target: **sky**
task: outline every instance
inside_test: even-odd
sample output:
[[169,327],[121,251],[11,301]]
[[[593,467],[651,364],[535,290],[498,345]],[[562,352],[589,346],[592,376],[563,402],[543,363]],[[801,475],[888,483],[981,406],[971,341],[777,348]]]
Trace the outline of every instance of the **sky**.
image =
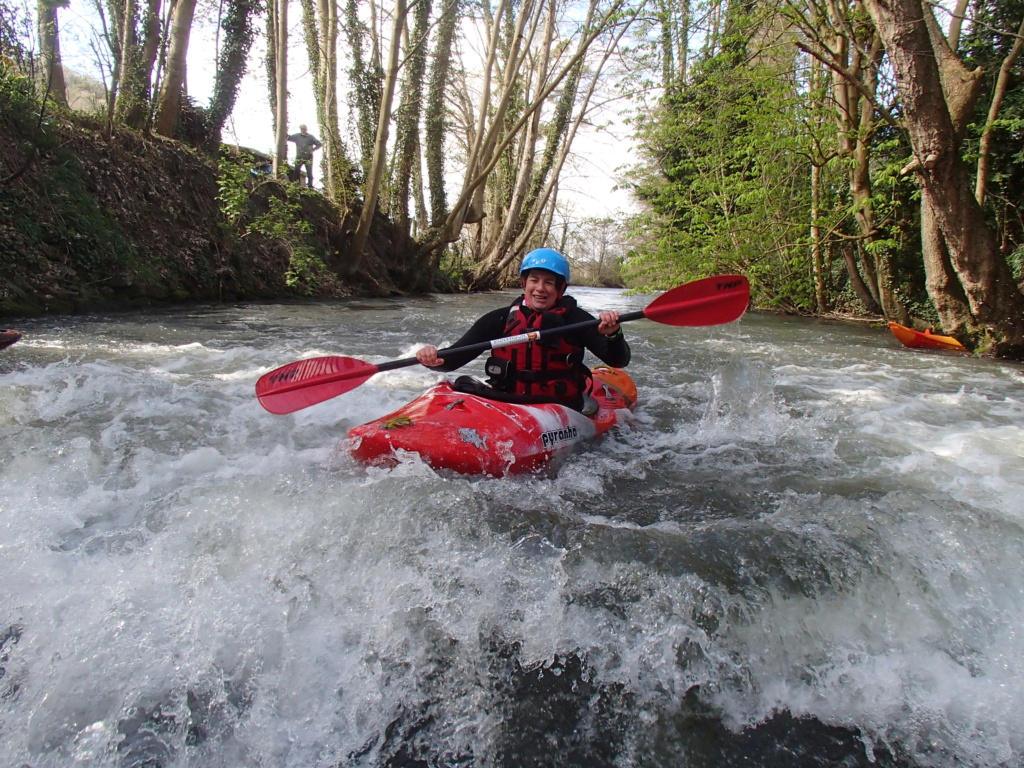
[[[613,117],[612,125],[601,131],[583,127],[575,139],[573,167],[564,169],[560,182],[560,200],[574,217],[609,217],[635,212],[636,208],[628,192],[615,189],[616,168],[631,161],[632,145],[628,137],[628,127]],[[222,140],[271,154],[275,143],[263,61],[265,57],[265,42],[261,36],[257,39],[250,54],[250,70],[245,75],[233,113],[225,126]],[[98,69],[91,39],[97,26],[92,0],[71,0],[69,7],[60,9],[62,54],[65,64],[84,74],[97,75]],[[206,106],[212,93],[216,44],[214,25],[205,23],[198,16],[190,37],[187,87],[191,97],[202,106]],[[289,133],[297,132],[300,123],[305,123],[311,133],[317,134],[316,112],[304,43],[290,45],[289,66]],[[292,41],[302,41],[298,12],[291,14]]]

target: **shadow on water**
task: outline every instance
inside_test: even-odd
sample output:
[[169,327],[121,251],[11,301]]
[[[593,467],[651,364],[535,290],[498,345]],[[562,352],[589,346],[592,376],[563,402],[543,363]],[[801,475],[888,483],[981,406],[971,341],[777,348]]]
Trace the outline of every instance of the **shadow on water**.
[[[484,755],[452,738],[453,724],[446,719],[446,698],[451,696],[451,639],[434,648],[434,667],[419,680],[420,700],[401,702],[385,729],[336,765],[382,768],[427,768],[468,766],[596,768],[630,765],[664,768],[720,768],[725,765],[758,768],[906,768],[912,765],[877,747],[868,752],[859,732],[781,713],[752,728],[733,731],[701,699],[700,687],[693,687],[667,710],[649,718],[649,728],[636,732],[637,701],[621,684],[598,684],[585,656],[578,652],[523,666],[517,645],[492,636],[486,642],[486,679],[462,680],[462,689],[486,685],[494,709],[484,715],[496,722]],[[221,740],[252,702],[233,696],[216,704],[206,695],[187,693],[187,724],[176,718],[177,707],[130,708],[118,722],[118,768],[170,768],[178,763],[175,746],[184,730],[184,746],[201,749],[206,739]]]
[[[442,719],[441,699],[425,700],[412,711],[405,706],[377,743],[368,744],[362,753],[353,753],[343,765],[373,765],[388,768],[432,768],[436,766],[476,766],[575,768],[598,768],[627,765],[684,768],[721,768],[725,766],[746,766],[752,768],[907,768],[886,749],[867,750],[859,732],[827,725],[811,718],[795,718],[784,712],[753,728],[733,731],[702,701],[699,687],[690,688],[681,701],[672,703],[673,713],[650,719],[649,727],[638,734],[635,726],[637,701],[622,685],[598,685],[584,655],[579,652],[524,666],[520,663],[518,645],[491,638],[488,642],[488,684],[496,696],[498,725],[488,754],[436,752],[439,733],[449,729]],[[377,751],[377,759],[367,762],[370,751]]]

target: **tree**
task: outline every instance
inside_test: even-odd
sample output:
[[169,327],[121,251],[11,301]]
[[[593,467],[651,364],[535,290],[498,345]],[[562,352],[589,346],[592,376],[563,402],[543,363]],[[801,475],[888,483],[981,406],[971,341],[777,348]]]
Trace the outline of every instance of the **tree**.
[[336,0],[302,0],[304,34],[314,85],[314,92],[319,130],[324,145],[323,162],[323,181],[325,194],[337,203],[347,205],[355,195],[352,164],[346,153],[339,126],[338,97],[338,5]]
[[377,205],[377,200],[384,173],[392,105],[400,61],[401,43],[401,35],[409,8],[405,0],[396,0],[394,14],[394,24],[384,91],[381,102],[371,165],[365,181],[363,204],[357,228],[352,240],[352,258],[350,262],[350,270],[355,273],[360,267]]
[[425,109],[424,152],[427,171],[427,182],[430,192],[429,226],[436,228],[442,226],[447,210],[447,201],[444,176],[444,154],[446,127],[446,90],[450,81],[451,64],[454,35],[459,19],[460,0],[445,0],[441,17],[438,22],[438,27]]
[[234,108],[241,82],[245,72],[249,52],[256,35],[254,21],[262,6],[261,0],[227,0],[226,7],[220,26],[224,33],[223,46],[219,52],[212,96],[206,114],[208,133],[208,148],[213,149],[219,148],[223,126]]
[[181,109],[181,97],[185,80],[186,60],[192,23],[197,0],[177,0],[173,11],[167,67],[160,95],[156,121],[156,132],[167,137],[173,136],[178,123]]
[[392,217],[401,238],[408,239],[410,233],[410,221],[409,206],[414,165],[418,167],[420,159],[417,149],[423,98],[423,83],[426,67],[427,38],[431,6],[430,0],[418,0],[413,7],[415,23],[409,39],[409,49],[404,68],[405,76],[403,80],[400,106],[398,110],[392,179]]
[[[575,56],[575,65],[568,72],[545,128],[541,131],[533,129],[527,131],[520,145],[521,160],[514,182],[510,199],[491,219],[498,224],[483,240],[480,261],[473,280],[476,285],[496,284],[500,276],[533,244],[545,243],[557,200],[558,180],[580,126],[589,115],[591,102],[605,66],[628,28],[628,23],[623,23],[608,39],[605,49],[599,59],[589,61],[582,55]],[[596,21],[597,2],[591,2],[583,28],[588,28]],[[581,97],[580,88],[585,62],[590,67],[589,82]],[[539,85],[545,83],[547,63],[536,77]],[[582,37],[578,45],[589,47],[593,44]],[[539,122],[539,113],[533,116]]]
[[[538,46],[539,56],[533,57],[532,40],[542,18],[552,18],[550,8],[524,3],[515,9],[504,2],[500,2],[488,24],[488,40],[479,97],[473,107],[471,122],[467,120],[467,156],[461,193],[449,210],[442,225],[427,234],[417,254],[417,264],[435,263],[443,246],[458,240],[465,225],[483,221],[488,191],[510,197],[518,182],[511,176],[491,175],[502,162],[511,169],[513,157],[519,169],[532,168],[532,156],[525,155],[523,147],[534,148],[538,145],[531,137],[537,135],[532,127],[550,96],[586,56],[595,40],[617,25],[628,25],[636,13],[622,14],[623,0],[614,0],[593,23],[583,25],[575,51],[553,68],[542,64],[548,46]],[[498,284],[502,265],[492,261],[480,268],[473,282],[474,287],[493,287]],[[533,82],[533,95],[529,100],[523,97],[523,82]],[[502,254],[502,259],[515,257],[521,244]],[[545,204],[558,185],[551,183],[546,189]],[[561,41],[555,46],[559,52],[568,50],[567,41]],[[471,101],[463,96],[460,100],[467,105]],[[493,254],[489,244],[486,253]],[[500,76],[500,86],[494,86]]]
[[[966,65],[971,68],[981,66],[987,74],[985,96],[991,95],[986,106],[984,95],[980,100],[968,130],[967,155],[976,154],[978,158],[974,195],[984,207],[995,230],[1000,249],[1010,260],[1018,280],[1024,275],[1024,212],[1019,204],[1024,197],[1024,167],[1019,154],[1024,138],[1024,91],[1020,86],[1024,71],[1021,55],[1024,6],[1019,0],[988,0],[974,4],[970,26],[960,39],[960,48],[954,47],[953,31],[950,32],[951,47],[960,51]],[[954,15],[951,26],[958,20]]]
[[921,191],[921,230],[928,291],[947,333],[987,336],[995,355],[1024,356],[1024,300],[975,195],[968,168],[961,156],[961,146],[972,109],[981,92],[982,70],[968,71],[950,46],[931,9],[920,0],[867,0],[866,5],[886,48],[902,98],[903,121],[914,153],[906,172],[914,173]]
[[[355,112],[360,149],[360,160],[364,177],[368,177],[372,163],[378,122],[384,87],[384,71],[381,61],[381,46],[374,27],[369,29],[359,18],[356,0],[347,0],[345,8],[345,20],[344,27],[351,63],[349,75],[352,90],[350,99]],[[369,41],[369,53],[365,50]]]
[[884,54],[882,43],[860,0],[846,4],[828,1],[820,6],[813,2],[803,5],[789,4],[787,16],[804,35],[797,46],[831,69],[831,103],[834,107],[838,153],[846,162],[850,211],[858,227],[859,237],[856,242],[856,259],[852,248],[845,249],[848,278],[865,308],[906,323],[909,318],[895,291],[892,258],[876,207],[872,181],[872,151],[882,116],[895,124],[888,110],[879,103],[880,69]]
[[992,172],[992,148],[997,120],[1002,106],[1007,96],[1014,66],[1024,49],[1024,19],[1022,19],[1011,48],[1000,65],[999,72],[979,143],[975,193],[979,204],[984,204]]
[[112,4],[118,35],[111,39],[111,49],[115,59],[115,82],[110,116],[138,130],[146,127],[150,114],[151,84],[153,71],[161,41],[160,0],[148,0],[140,31],[138,0],[126,0],[122,5]]
[[270,84],[271,103],[273,108],[275,133],[275,150],[273,166],[273,175],[278,176],[287,156],[287,87],[288,83],[287,62],[288,40],[288,0],[270,0],[268,19],[268,69]]
[[756,45],[764,30],[763,20],[736,13],[721,31],[718,53],[693,63],[688,82],[665,92],[659,111],[640,124],[641,150],[646,161],[633,172],[638,194],[650,209],[635,222],[635,230],[643,230],[644,247],[629,258],[624,271],[632,281],[663,287],[718,272],[738,271],[750,275],[765,301],[793,311],[816,306],[812,269],[806,250],[806,224],[811,202],[809,185],[811,161],[803,119],[805,94],[799,86],[793,49],[770,48],[771,55],[762,55]]
[[622,224],[613,218],[596,218],[588,217],[580,221],[570,229],[568,225],[564,225],[568,236],[562,247],[572,261],[573,283],[577,284],[613,287],[622,286],[622,281],[619,266],[625,255],[626,232]]
[[57,7],[66,7],[68,0],[38,0],[38,34],[46,81],[47,94],[53,101],[63,106],[67,106],[67,95],[60,48]]

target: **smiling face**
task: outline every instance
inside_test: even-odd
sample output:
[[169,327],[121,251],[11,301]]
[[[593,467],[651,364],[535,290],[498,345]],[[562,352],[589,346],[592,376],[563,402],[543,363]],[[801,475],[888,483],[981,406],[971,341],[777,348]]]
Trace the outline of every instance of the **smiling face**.
[[535,311],[541,312],[551,309],[559,299],[561,294],[558,287],[558,278],[554,273],[540,269],[528,270],[524,277],[523,285],[525,304]]

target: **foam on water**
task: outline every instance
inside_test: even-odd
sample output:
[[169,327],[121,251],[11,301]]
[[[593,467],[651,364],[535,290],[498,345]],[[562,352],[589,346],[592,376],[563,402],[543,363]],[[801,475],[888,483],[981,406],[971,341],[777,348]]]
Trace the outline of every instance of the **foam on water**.
[[[895,759],[906,765],[1017,765],[1024,757],[1022,640],[1024,416],[1020,368],[950,356],[910,354],[867,330],[755,316],[719,329],[671,329],[640,322],[630,328],[642,405],[633,424],[569,460],[554,476],[497,480],[440,476],[412,457],[393,469],[360,468],[337,445],[349,427],[389,412],[439,377],[416,366],[386,373],[334,400],[279,418],[260,410],[251,390],[259,375],[293,359],[340,353],[375,361],[409,356],[427,339],[422,326],[444,306],[450,316],[432,335],[450,339],[495,297],[412,301],[407,312],[394,302],[212,310],[137,320],[41,321],[0,359],[0,750],[10,765],[300,766],[517,763],[513,756],[554,765],[712,765],[715,755],[700,757],[720,721],[736,742],[784,713],[855,733],[846,764]],[[823,749],[812,728],[796,725],[804,749]],[[341,353],[331,339],[341,321],[352,346]],[[773,765],[766,752],[745,755],[756,764]]]

